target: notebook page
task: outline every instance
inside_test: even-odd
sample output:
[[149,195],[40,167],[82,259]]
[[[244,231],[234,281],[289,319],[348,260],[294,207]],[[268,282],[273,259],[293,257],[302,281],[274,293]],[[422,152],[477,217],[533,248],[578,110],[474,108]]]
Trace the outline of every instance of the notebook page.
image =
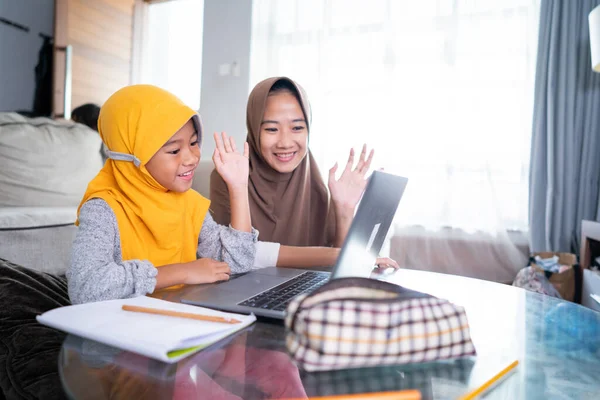
[[[186,347],[197,346],[212,342],[252,323],[255,319],[254,315],[249,316],[222,312],[206,308],[171,302],[143,296],[137,298],[114,300],[63,307],[49,311],[38,317],[39,322],[61,330],[127,350],[164,360],[169,351]],[[123,304],[169,310],[234,318],[243,322],[239,324],[229,324],[134,312],[121,310]]]

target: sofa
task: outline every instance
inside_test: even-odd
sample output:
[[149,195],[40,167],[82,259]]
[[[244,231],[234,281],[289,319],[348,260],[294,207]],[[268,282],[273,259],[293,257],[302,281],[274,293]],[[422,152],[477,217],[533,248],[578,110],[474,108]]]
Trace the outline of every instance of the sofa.
[[46,118],[27,118],[15,113],[0,113],[0,257],[15,263],[36,270],[61,275],[65,273],[70,257],[70,247],[75,231],[76,210],[89,181],[96,175],[103,165],[101,150],[102,143],[98,133],[84,125],[68,121],[57,121]]
[[47,310],[69,304],[65,274],[70,258],[71,244],[76,231],[75,223],[77,207],[88,183],[103,166],[100,136],[87,126],[68,121],[56,121],[46,118],[27,118],[15,113],[0,113],[0,372],[0,399],[43,399],[65,398],[58,375],[57,360],[65,334],[37,323],[34,316]]

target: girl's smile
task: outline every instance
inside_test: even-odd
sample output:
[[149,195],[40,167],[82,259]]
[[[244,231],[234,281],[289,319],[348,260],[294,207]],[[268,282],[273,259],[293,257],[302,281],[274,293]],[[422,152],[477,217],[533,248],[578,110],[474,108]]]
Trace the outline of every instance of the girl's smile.
[[150,160],[146,165],[146,169],[161,186],[170,191],[182,193],[188,191],[192,186],[195,170],[200,160],[199,133],[191,118],[187,123],[174,134]]
[[194,176],[195,169],[193,169],[177,176],[181,179],[186,180],[192,180]]

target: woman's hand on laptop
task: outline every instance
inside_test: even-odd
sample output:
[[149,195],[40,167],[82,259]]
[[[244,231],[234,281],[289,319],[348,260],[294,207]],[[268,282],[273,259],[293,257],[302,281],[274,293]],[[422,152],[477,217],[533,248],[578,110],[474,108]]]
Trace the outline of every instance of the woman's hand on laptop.
[[376,267],[382,269],[391,268],[395,269],[399,269],[400,267],[396,261],[392,259],[385,257],[378,257],[376,260]]

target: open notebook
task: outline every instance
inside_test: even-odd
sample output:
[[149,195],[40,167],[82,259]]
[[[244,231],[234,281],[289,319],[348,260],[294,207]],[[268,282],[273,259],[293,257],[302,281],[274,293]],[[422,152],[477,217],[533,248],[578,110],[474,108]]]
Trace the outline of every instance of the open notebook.
[[[229,313],[142,296],[137,298],[106,301],[61,307],[44,313],[36,317],[38,322],[60,330],[125,350],[141,354],[148,357],[170,363],[175,362],[214,343],[223,338],[248,326],[256,320],[255,315],[244,315]],[[130,305],[228,318],[233,318],[242,322],[236,324],[202,321],[176,317],[126,311],[122,310],[122,305]]]

